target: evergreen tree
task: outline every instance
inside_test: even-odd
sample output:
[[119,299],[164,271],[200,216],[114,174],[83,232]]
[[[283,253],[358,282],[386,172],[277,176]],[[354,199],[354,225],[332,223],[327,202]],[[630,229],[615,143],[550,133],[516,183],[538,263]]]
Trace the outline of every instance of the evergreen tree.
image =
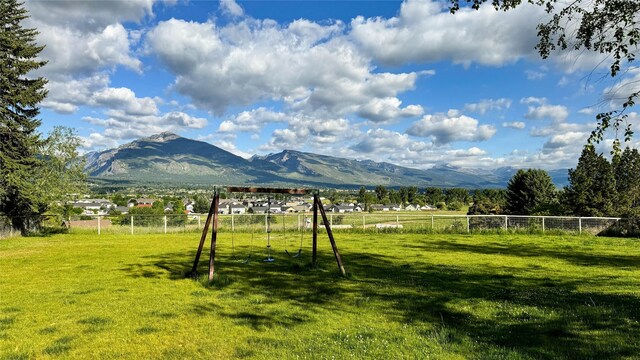
[[511,214],[530,215],[542,214],[547,215],[551,212],[550,206],[554,203],[556,189],[551,178],[546,171],[539,169],[529,169],[525,170],[521,169],[508,181],[506,197],[507,199],[507,212]]
[[27,11],[15,0],[1,0],[0,5],[0,211],[11,219],[12,225],[23,233],[27,232],[28,222],[43,211],[47,204],[38,198],[35,178],[41,161],[37,156],[38,149],[44,144],[36,130],[40,124],[38,104],[44,99],[47,93],[44,87],[47,80],[41,77],[33,79],[27,78],[26,74],[43,66],[45,62],[36,58],[44,47],[35,44],[36,30],[23,28],[21,24],[28,16]]
[[[402,202],[402,196],[400,192],[401,191],[394,191],[392,190],[388,192],[388,202],[392,204],[401,204]],[[383,203],[385,203],[385,201],[383,198]]]
[[431,187],[427,187],[425,190],[425,202],[430,205],[435,206],[439,203],[440,203],[444,201],[444,196],[443,192],[441,188]]
[[627,217],[636,217],[640,215],[640,152],[636,149],[630,149],[628,146],[619,156],[615,156],[613,162],[613,169],[616,182],[617,200],[616,205],[617,215]]
[[506,190],[502,189],[484,189],[482,190],[476,190],[473,195],[473,205],[469,208],[468,213],[470,215],[499,214],[504,212],[507,203]]
[[613,204],[616,198],[616,184],[611,165],[605,157],[601,154],[597,154],[593,145],[586,145],[583,150],[575,169],[569,169],[569,186],[565,188],[564,197],[564,202],[568,209],[573,215],[580,216],[611,216],[614,212],[614,208]]
[[202,195],[198,195],[195,199],[194,204],[194,212],[199,213],[208,213],[210,206],[210,202],[206,197]]
[[408,201],[408,188],[406,187],[400,187],[398,191],[399,199],[400,200],[396,203],[406,204]]
[[449,204],[458,203],[463,204],[459,206],[468,205],[471,200],[471,197],[467,189],[459,188],[451,188],[446,190],[445,195],[445,202],[449,208]]
[[413,204],[415,204],[418,200],[418,188],[415,186],[409,186],[407,190],[407,199],[408,203]]
[[363,186],[361,186],[359,190],[358,195],[357,202],[362,204],[366,204],[367,196],[366,198],[367,191],[366,193],[366,188]]
[[377,185],[379,186],[376,186],[375,191],[377,198],[377,199],[379,202],[383,202],[388,195],[388,191],[385,186],[381,185]]

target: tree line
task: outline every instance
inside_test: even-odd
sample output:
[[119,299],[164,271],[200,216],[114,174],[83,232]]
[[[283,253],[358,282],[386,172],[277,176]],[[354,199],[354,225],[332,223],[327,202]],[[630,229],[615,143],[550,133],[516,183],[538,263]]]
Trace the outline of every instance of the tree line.
[[[400,187],[396,190],[388,188],[382,185],[377,185],[373,192],[369,191],[363,186],[359,189],[357,197],[357,202],[364,205],[366,211],[372,204],[381,204],[386,205],[393,204],[406,205],[410,204],[423,206],[430,205],[442,210],[464,210],[472,198],[468,189],[458,188],[454,188],[444,189],[436,187],[427,187],[422,191],[416,186]],[[340,199],[336,196],[329,195],[330,202],[338,202]]]
[[561,189],[557,189],[546,171],[539,169],[521,169],[509,180],[506,190],[479,190],[473,194],[473,204],[469,210],[469,214],[507,214],[530,215],[559,215],[604,217],[608,216],[625,217],[636,217],[640,215],[640,154],[637,149],[628,148],[613,154],[610,161],[602,153],[597,153],[593,145],[585,145],[576,167],[568,171],[569,185]]

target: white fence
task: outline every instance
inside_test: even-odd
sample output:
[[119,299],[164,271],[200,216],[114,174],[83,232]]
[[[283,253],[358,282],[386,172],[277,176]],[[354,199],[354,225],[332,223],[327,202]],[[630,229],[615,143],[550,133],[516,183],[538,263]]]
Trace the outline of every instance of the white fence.
[[[601,234],[606,233],[614,235],[640,236],[638,229],[640,220],[614,218],[499,215],[457,215],[413,213],[368,213],[344,214],[328,213],[328,218],[333,231],[372,232],[404,232],[408,233],[433,232],[467,233],[490,232],[565,232],[577,234]],[[134,215],[78,217],[65,220],[53,217],[44,219],[41,228],[67,228],[70,233],[118,233],[122,234],[196,232],[202,231],[207,215],[195,215],[168,215],[150,216]],[[219,229],[220,233],[231,232],[241,232],[248,233],[261,232],[296,233],[310,231],[312,219],[311,213],[297,214],[259,214],[219,215]],[[13,236],[19,233],[8,225],[8,220],[0,218],[0,239]],[[318,222],[323,222],[319,215]],[[318,227],[323,232],[323,226]]]

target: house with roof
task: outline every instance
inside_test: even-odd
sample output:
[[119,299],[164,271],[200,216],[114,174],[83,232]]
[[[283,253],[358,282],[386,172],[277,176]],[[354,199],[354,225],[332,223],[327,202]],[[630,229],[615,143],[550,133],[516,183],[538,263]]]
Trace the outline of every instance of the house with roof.
[[307,203],[303,203],[303,204],[292,206],[292,207],[296,213],[307,212],[313,211],[312,210],[312,205]]
[[255,214],[265,214],[267,211],[267,207],[265,206],[253,206],[248,208],[248,213]]
[[82,209],[85,215],[107,215],[110,210],[116,208],[116,204],[113,203],[108,200],[104,199],[84,199],[70,203],[74,208],[78,208]]
[[146,198],[140,198],[136,199],[130,199],[128,202],[128,206],[131,207],[152,207],[153,203],[157,200],[154,199]]
[[194,204],[190,202],[189,201],[186,205],[185,203],[185,212],[188,214],[192,214],[194,211]]
[[402,210],[402,206],[399,204],[389,204],[388,206],[390,211],[400,211]]
[[350,213],[354,212],[354,207],[353,205],[349,206],[341,205],[331,205],[327,211],[337,213]]
[[373,204],[369,207],[374,211],[389,211],[389,206],[381,204]]
[[245,214],[247,210],[245,206],[242,204],[230,204],[228,207],[228,213],[231,214]]

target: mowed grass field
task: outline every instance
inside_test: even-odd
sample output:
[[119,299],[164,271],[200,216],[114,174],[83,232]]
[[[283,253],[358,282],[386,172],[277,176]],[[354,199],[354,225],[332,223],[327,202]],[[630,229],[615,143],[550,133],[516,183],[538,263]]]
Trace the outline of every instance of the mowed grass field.
[[[217,277],[211,286],[201,277],[194,279],[188,277],[199,238],[199,234],[117,235],[74,234],[0,240],[0,359],[65,358],[189,359],[193,358],[320,359],[469,359],[640,359],[640,240],[583,236],[406,234],[337,234],[336,239],[349,276],[340,278],[326,234],[319,234],[319,268],[310,268],[310,246],[307,238],[301,256],[293,259],[284,253],[285,240],[273,235],[273,263],[264,263],[264,234],[256,235],[250,248],[250,234],[234,234],[236,259],[232,258],[230,234],[220,234],[217,256]],[[295,253],[298,238],[292,235],[287,244],[289,251]],[[199,271],[205,274],[208,254],[203,254]],[[239,262],[253,252],[248,264]]]

